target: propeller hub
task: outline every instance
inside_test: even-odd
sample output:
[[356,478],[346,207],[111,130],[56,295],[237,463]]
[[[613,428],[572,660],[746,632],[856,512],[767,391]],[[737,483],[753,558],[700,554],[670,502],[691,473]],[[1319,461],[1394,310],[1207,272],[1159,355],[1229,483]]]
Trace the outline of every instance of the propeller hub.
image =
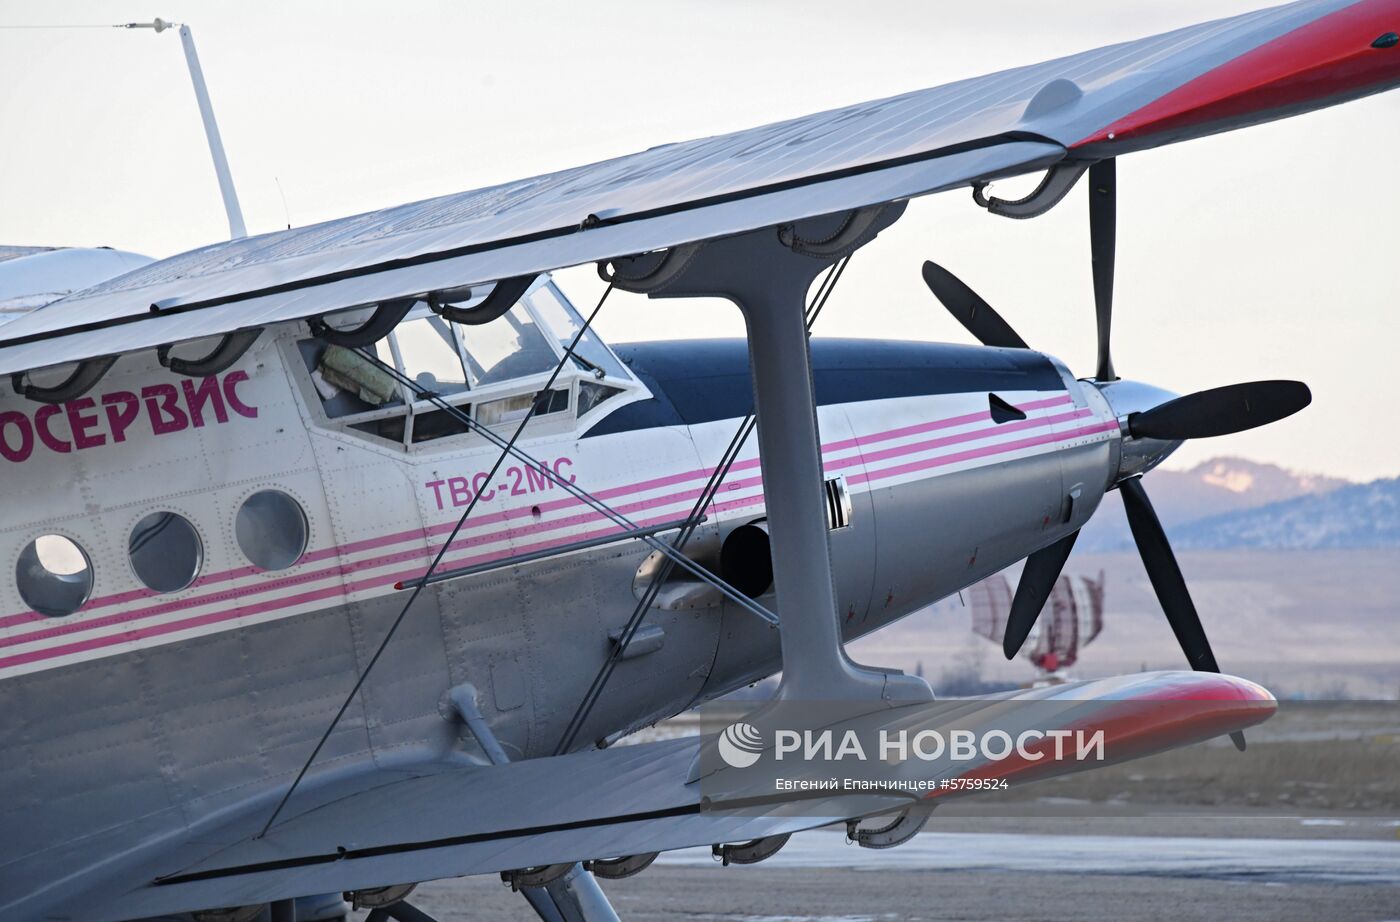
[[1168,440],[1135,436],[1130,429],[1129,421],[1132,416],[1165,404],[1177,398],[1176,394],[1154,386],[1133,380],[1121,379],[1107,382],[1089,381],[1103,396],[1118,420],[1121,434],[1119,469],[1114,479],[1115,483],[1140,475],[1156,467],[1183,443],[1179,440]]

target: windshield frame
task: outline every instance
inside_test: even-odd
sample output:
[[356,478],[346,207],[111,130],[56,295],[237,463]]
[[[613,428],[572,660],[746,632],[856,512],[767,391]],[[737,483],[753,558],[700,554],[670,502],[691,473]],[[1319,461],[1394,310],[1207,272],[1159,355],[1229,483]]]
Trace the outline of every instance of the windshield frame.
[[[460,408],[476,421],[478,407],[506,398],[539,392],[548,381],[555,367],[482,385],[467,350],[465,325],[446,322],[467,377],[466,389],[416,399],[408,384],[397,384],[401,402],[332,418],[311,387],[306,401],[325,425],[357,433],[378,444],[414,451],[432,449],[444,443],[460,445],[463,438],[488,445],[482,435],[467,432],[420,442],[413,441],[414,418],[442,410],[440,403]],[[604,340],[594,332],[593,341],[608,354],[620,374],[610,370],[600,378],[592,362],[570,362],[561,368],[552,389],[567,391],[567,405],[531,419],[530,429],[586,429],[614,408],[651,395]],[[569,331],[566,341],[530,297],[545,288],[582,327],[583,320],[572,303],[547,273],[540,275],[514,307],[519,307],[539,330],[557,365],[575,331]],[[577,412],[580,382],[602,383],[621,390],[624,394],[599,404],[580,417]],[[397,328],[380,340],[399,374],[414,379],[396,335]],[[360,428],[363,424],[404,416],[403,437],[390,437]],[[412,307],[401,323],[439,316],[423,301]],[[468,307],[482,302],[489,291],[455,306]],[[494,431],[514,427],[514,421],[490,425]],[[302,331],[291,340],[292,351],[298,351],[297,342],[307,337]]]

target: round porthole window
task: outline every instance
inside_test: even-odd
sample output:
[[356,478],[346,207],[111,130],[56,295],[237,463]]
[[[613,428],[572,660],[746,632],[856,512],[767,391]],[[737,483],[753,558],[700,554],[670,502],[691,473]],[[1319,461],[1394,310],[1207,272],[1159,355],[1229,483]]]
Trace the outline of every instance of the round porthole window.
[[50,617],[63,617],[76,611],[89,599],[93,586],[93,570],[88,556],[74,541],[62,535],[48,534],[34,539],[21,552],[16,568],[17,587],[23,601],[35,612]]
[[167,593],[182,590],[194,582],[202,565],[203,549],[199,534],[189,521],[174,512],[154,512],[140,520],[130,534],[128,548],[131,564],[139,580],[152,591]]
[[264,490],[251,495],[238,510],[235,526],[236,538],[240,548],[249,561],[263,570],[282,570],[294,565],[306,550],[309,529],[306,517],[301,507],[293,498],[282,492],[274,490]]

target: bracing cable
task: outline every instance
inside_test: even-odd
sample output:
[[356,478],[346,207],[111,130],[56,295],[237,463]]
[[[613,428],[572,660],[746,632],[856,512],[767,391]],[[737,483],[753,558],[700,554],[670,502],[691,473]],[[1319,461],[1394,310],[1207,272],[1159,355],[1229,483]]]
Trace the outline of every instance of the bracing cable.
[[[297,775],[258,834],[257,839],[265,836],[308,771],[397,631],[432,574],[439,565],[476,506],[482,491],[478,489],[428,567],[424,579],[415,586],[371,658],[362,670],[334,717],[305,761]],[[610,283],[595,307],[564,351],[548,380],[541,389],[512,435],[506,447],[502,449],[486,475],[485,482],[490,483],[563,369],[570,362],[575,348],[586,333],[613,289]]]
[[[569,751],[626,649],[673,569],[675,560],[669,556],[654,573],[630,617],[575,712],[554,751],[555,756]],[[755,427],[756,417],[751,411],[741,423],[692,510],[687,525],[676,537],[671,547],[680,552],[694,533],[704,513]],[[806,327],[808,334],[849,262],[849,255],[833,265],[824,278],[806,313]]]

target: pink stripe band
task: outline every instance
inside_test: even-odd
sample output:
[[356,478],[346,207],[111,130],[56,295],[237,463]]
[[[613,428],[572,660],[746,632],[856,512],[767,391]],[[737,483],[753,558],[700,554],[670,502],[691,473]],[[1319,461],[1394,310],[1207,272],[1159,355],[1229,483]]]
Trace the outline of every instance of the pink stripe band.
[[[297,563],[303,565],[426,538],[450,532],[456,522],[445,522],[423,529],[415,529],[363,539],[306,553]],[[989,413],[979,412],[927,422],[827,444],[823,449],[824,454],[878,443],[906,436],[990,420]],[[712,476],[714,467],[694,470],[610,488],[595,494],[600,499],[607,500]],[[84,609],[89,612],[102,608],[162,595],[143,587],[89,600]],[[469,531],[533,514],[530,507],[523,506],[480,515],[470,520],[464,529]],[[252,565],[200,576],[189,588],[202,588],[265,572]],[[0,617],[0,628],[49,621],[46,617],[31,611]],[[1070,403],[1068,393],[1025,403],[1020,409],[1029,411]],[[571,496],[539,504],[541,514],[582,504],[581,500]],[[757,457],[734,463],[732,471],[752,470],[760,465]],[[250,591],[261,592],[284,588],[287,582],[269,581]],[[826,465],[832,469],[858,462],[855,458]],[[322,570],[323,577],[333,571]],[[689,496],[699,496],[697,490]]]
[[[40,660],[307,603],[419,577],[426,571],[419,569],[389,576],[378,576],[273,599],[253,605],[130,630],[0,659],[0,668]],[[231,589],[196,598],[170,602],[140,610],[58,626],[0,640],[0,648],[78,633],[217,602],[246,600],[249,591]],[[911,472],[1117,429],[1112,420],[1060,434],[1050,433],[854,475],[852,482],[869,482]],[[415,547],[379,558],[345,564],[275,580],[252,588],[258,594],[407,561],[437,552],[438,547]],[[1085,417],[1091,411],[1078,411],[921,442],[873,453],[866,461],[881,460],[982,438],[990,434],[1024,430]],[[579,539],[605,535],[620,529],[610,524],[601,530],[471,556],[451,558],[451,566],[466,566],[566,544]],[[465,547],[587,522],[597,514],[590,512],[473,538],[463,543]],[[700,491],[690,490],[634,502],[617,508],[624,514],[695,499]],[[889,431],[906,435],[988,418],[984,413]],[[761,503],[761,491],[712,505],[715,512]],[[726,483],[731,490],[760,485],[762,479],[756,476]],[[847,467],[862,461],[858,456],[831,462],[827,468]],[[682,482],[691,475],[675,475],[643,483]],[[857,443],[881,442],[895,436],[885,432]],[[341,549],[382,543],[382,537],[346,545]],[[1051,406],[1069,401],[1066,397],[1036,403]],[[638,492],[638,486],[614,488],[611,492]],[[659,525],[668,515],[638,523]],[[422,537],[422,531],[402,533]],[[316,554],[321,558],[333,548]]]

